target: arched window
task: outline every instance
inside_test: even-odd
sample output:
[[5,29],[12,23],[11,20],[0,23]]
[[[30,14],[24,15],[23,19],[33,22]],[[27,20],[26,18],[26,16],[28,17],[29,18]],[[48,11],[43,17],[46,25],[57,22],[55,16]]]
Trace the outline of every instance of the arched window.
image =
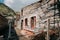
[[23,20],[21,20],[21,29],[23,29]]
[[28,21],[26,17],[25,22],[25,26],[28,26]]
[[34,29],[36,25],[36,16],[32,17],[31,18],[31,28]]

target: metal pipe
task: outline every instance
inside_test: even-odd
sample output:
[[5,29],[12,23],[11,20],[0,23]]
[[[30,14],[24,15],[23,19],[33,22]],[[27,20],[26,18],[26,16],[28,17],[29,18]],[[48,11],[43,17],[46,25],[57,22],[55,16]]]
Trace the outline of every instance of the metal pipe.
[[11,25],[12,20],[10,20],[8,21],[9,25],[9,30],[8,39],[12,38],[11,37],[11,29],[12,23]]

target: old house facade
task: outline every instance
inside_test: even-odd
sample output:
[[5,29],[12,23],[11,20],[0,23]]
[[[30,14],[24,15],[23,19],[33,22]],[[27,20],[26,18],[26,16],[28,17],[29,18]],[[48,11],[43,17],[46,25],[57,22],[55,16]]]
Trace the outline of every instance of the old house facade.
[[20,15],[20,18],[19,23],[20,21],[20,26],[17,28],[21,28],[21,30],[26,31],[24,30],[29,31],[26,33],[22,33],[23,35],[28,33],[29,36],[29,33],[28,32],[32,32],[30,34],[34,33],[37,34],[41,32],[42,31],[47,31],[48,20],[49,18],[49,29],[58,28],[60,25],[60,23],[57,22],[60,22],[59,19],[58,13],[58,9],[55,8],[57,8],[55,2],[56,4],[57,2],[57,0],[55,0],[55,1],[54,3],[54,0],[42,0],[44,1],[39,1],[30,5],[26,6],[27,7],[22,8]]
[[[33,34],[37,32],[38,32],[39,28],[40,29],[38,21],[39,21],[39,16],[38,15],[39,11],[38,10],[40,9],[38,9],[40,6],[39,7],[40,3],[41,2],[38,2],[34,3],[25,7],[21,10],[21,17],[20,15],[21,20],[20,18],[21,26],[20,24],[21,30],[22,28],[24,32],[26,29],[27,33],[27,34],[25,33],[23,33],[27,35],[28,34],[28,35]],[[32,32],[30,33],[27,32]]]

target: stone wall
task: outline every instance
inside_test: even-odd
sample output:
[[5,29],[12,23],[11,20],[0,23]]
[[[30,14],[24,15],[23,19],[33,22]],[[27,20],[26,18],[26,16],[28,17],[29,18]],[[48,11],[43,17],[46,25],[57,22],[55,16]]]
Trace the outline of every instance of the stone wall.
[[[35,32],[35,33],[39,33],[40,30],[44,30],[47,31],[47,20],[50,19],[50,21],[52,23],[53,22],[53,24],[50,24],[52,26],[54,25],[54,17],[56,19],[56,21],[60,18],[58,18],[58,15],[54,16],[55,15],[55,13],[57,14],[58,13],[58,10],[57,9],[56,10],[54,9],[54,5],[51,6],[49,3],[49,1],[45,1],[45,2],[48,2],[48,3],[46,3],[44,4],[43,2],[37,2],[27,6],[22,9],[23,11],[22,11],[23,15],[22,16],[20,16],[20,27],[21,27],[21,20],[24,20],[23,22],[23,27],[21,28]],[[34,29],[31,29],[31,25],[30,22],[31,22],[31,17],[33,17],[36,16],[36,24]],[[28,26],[25,26],[25,19],[27,18],[28,19]],[[57,26],[57,23],[55,24]],[[53,28],[53,27],[50,27],[50,28]],[[51,1],[50,2],[51,2]]]

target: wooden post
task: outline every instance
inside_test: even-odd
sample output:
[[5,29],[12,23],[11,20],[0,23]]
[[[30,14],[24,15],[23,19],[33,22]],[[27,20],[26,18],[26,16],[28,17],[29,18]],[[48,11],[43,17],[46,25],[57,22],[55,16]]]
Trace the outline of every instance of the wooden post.
[[50,23],[50,19],[48,19],[47,22],[47,40],[49,40],[49,31]]

